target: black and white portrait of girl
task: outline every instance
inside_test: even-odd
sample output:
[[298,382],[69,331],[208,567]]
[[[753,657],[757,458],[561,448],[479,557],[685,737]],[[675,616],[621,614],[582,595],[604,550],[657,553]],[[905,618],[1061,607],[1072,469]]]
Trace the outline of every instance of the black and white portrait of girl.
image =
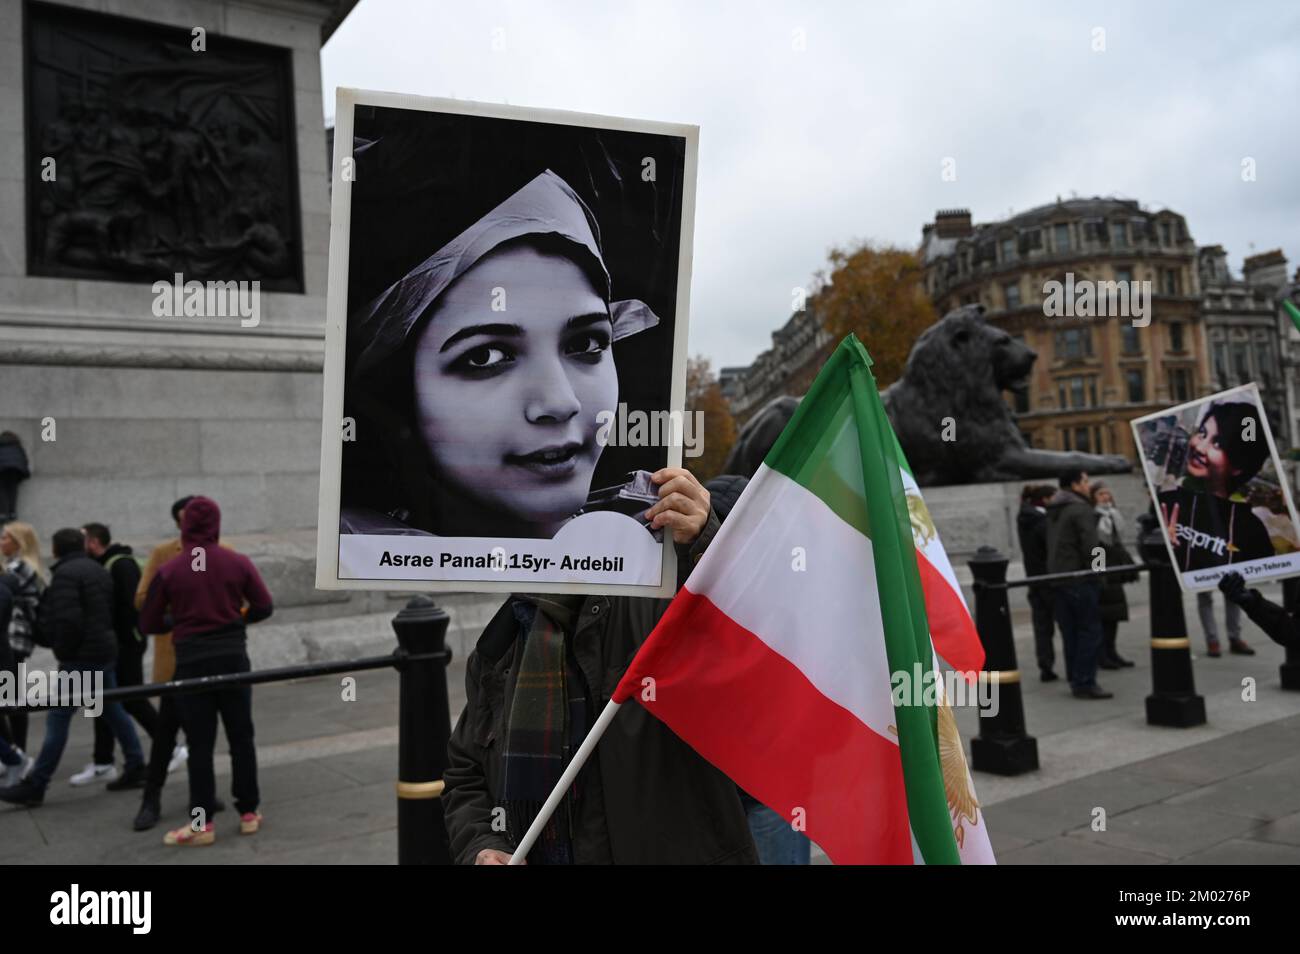
[[648,476],[669,463],[667,446],[604,446],[601,422],[617,412],[669,408],[679,327],[676,312],[684,178],[684,143],[668,135],[371,106],[356,111],[343,409],[356,434],[343,445],[338,526],[343,537],[551,539],[584,515],[613,513],[639,524],[639,536],[658,545],[663,533],[646,525],[644,513],[658,498]]

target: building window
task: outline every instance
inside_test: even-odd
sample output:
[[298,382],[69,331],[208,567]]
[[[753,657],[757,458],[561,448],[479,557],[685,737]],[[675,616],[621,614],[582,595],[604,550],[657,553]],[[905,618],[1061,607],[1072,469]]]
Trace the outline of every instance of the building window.
[[1070,431],[1066,428],[1060,428],[1061,440],[1061,449],[1067,451],[1071,449],[1070,442]]
[[1004,285],[1004,292],[1007,310],[1019,308],[1021,304],[1020,288],[1018,282],[1012,282]]
[[1116,282],[1131,283],[1133,279],[1133,271],[1131,267],[1118,267],[1114,269]]
[[1066,252],[1070,250],[1070,229],[1068,224],[1063,223],[1055,225],[1054,230],[1054,247],[1056,252]]
[[1089,435],[1088,428],[1084,427],[1077,427],[1075,430],[1075,450],[1085,452],[1091,452],[1091,448],[1089,442]]
[[1171,397],[1174,401],[1183,402],[1190,400],[1190,389],[1189,372],[1185,369],[1171,369],[1169,374]]
[[1140,369],[1126,369],[1125,376],[1129,403],[1138,404],[1145,402],[1144,372]]
[[1172,296],[1179,294],[1179,277],[1177,269],[1160,269],[1161,290],[1163,294]]
[[1177,352],[1183,352],[1185,349],[1184,343],[1183,326],[1181,323],[1173,323],[1169,325],[1171,351]]
[[1159,227],[1161,243],[1164,247],[1173,245],[1170,225],[1166,222],[1162,222]]
[[1006,237],[1001,240],[1001,257],[1003,262],[1012,261],[1015,257],[1015,240],[1011,237]]
[[1076,373],[1074,377],[1065,378],[1058,386],[1061,390],[1061,407],[1066,407],[1065,396],[1066,389],[1070,389],[1070,407],[1097,407],[1097,377],[1085,377],[1081,374]]
[[1124,354],[1132,355],[1141,354],[1139,335],[1139,329],[1130,323],[1121,325],[1122,350]]
[[1085,327],[1065,330],[1057,332],[1055,340],[1056,356],[1058,360],[1079,360],[1092,355],[1092,347],[1090,329]]
[[1233,384],[1245,383],[1251,380],[1248,349],[1245,342],[1233,342],[1232,351],[1234,378]]
[[1117,248],[1127,246],[1128,242],[1127,223],[1111,223],[1112,246]]
[[1093,426],[1093,445],[1096,453],[1103,453],[1104,449],[1102,443],[1100,426]]
[[1221,341],[1216,341],[1213,346],[1213,354],[1214,370],[1216,381],[1219,385],[1226,385],[1228,380],[1228,361],[1226,345]]
[[1256,359],[1259,370],[1259,376],[1265,388],[1272,387],[1272,376],[1273,363],[1271,343],[1266,340],[1256,342]]
[[1058,408],[1064,410],[1067,406],[1065,391],[1065,386],[1063,382],[1058,382]]

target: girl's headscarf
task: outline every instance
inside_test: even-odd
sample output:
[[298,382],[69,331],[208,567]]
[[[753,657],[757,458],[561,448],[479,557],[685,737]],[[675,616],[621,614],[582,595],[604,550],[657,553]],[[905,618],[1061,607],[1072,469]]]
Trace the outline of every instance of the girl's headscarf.
[[611,301],[612,283],[601,253],[598,224],[589,208],[567,183],[548,168],[396,282],[350,319],[349,337],[361,345],[352,374],[364,377],[409,343],[414,332],[438,297],[458,278],[499,245],[526,236],[554,237],[573,244],[575,256],[585,267],[602,297],[609,303],[615,341],[658,324],[658,318],[645,302],[634,299]]

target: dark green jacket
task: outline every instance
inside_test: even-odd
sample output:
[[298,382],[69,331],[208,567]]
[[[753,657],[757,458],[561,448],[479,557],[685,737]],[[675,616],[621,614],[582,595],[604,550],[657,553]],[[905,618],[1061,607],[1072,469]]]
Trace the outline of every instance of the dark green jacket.
[[1092,504],[1071,490],[1061,489],[1047,503],[1047,573],[1054,573],[1092,569],[1095,549],[1100,545],[1097,524],[1098,516]]
[[[619,711],[579,776],[581,797],[575,806],[574,849],[577,864],[658,864],[757,863],[757,855],[736,786],[637,703],[630,699]],[[503,767],[501,753],[517,675],[518,625],[508,599],[485,629],[466,665],[467,704],[451,736],[442,801],[454,861],[471,865],[480,851],[489,847],[509,853],[514,848],[499,822],[495,829],[493,809],[499,806]],[[604,708],[631,659],[666,610],[669,600],[591,595],[583,600],[570,641],[575,660],[595,696],[593,718]],[[718,519],[712,512],[704,531],[691,548],[677,546],[680,585],[717,530]]]

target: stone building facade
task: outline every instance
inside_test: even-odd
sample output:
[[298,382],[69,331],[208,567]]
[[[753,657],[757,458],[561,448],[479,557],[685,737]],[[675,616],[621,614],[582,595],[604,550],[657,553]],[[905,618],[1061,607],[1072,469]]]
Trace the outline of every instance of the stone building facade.
[[1241,279],[1232,276],[1222,246],[1201,247],[1198,251],[1198,269],[1201,292],[1201,307],[1209,347],[1212,391],[1218,391],[1252,382],[1258,385],[1271,430],[1281,450],[1294,445],[1292,415],[1287,413],[1287,384],[1282,365],[1283,348],[1276,296],[1286,281],[1286,259],[1279,250],[1246,258]]
[[[974,225],[968,210],[941,211],[923,228],[922,253],[926,288],[940,315],[963,304],[982,303],[990,320],[1024,342],[1039,354],[1027,393],[1014,399],[1019,425],[1031,447],[1136,456],[1128,421],[1135,417],[1212,392],[1200,298],[1196,248],[1183,217],[1171,210],[1147,211],[1131,200],[1096,197],[1057,201],[996,222]],[[1078,289],[1081,282],[1150,282],[1150,323],[1141,328],[1128,317],[1048,317],[1044,308],[1050,281]]]
[[724,368],[719,378],[725,395],[739,426],[774,398],[786,395],[801,395],[805,393],[835,344],[816,317],[814,298],[804,309],[793,314],[782,327],[771,333],[772,345],[758,356],[747,368]]
[[[48,3],[0,0],[0,308],[0,428],[20,435],[34,472],[19,492],[19,514],[42,533],[92,520],[108,523],[118,538],[139,544],[172,534],[167,506],[183,493],[208,493],[222,504],[228,533],[253,534],[314,527],[317,509],[324,319],[329,228],[328,172],[323,140],[320,47],[356,0],[58,0]],[[161,314],[154,282],[172,282],[176,272],[192,280],[260,280],[259,315],[252,318]]]

